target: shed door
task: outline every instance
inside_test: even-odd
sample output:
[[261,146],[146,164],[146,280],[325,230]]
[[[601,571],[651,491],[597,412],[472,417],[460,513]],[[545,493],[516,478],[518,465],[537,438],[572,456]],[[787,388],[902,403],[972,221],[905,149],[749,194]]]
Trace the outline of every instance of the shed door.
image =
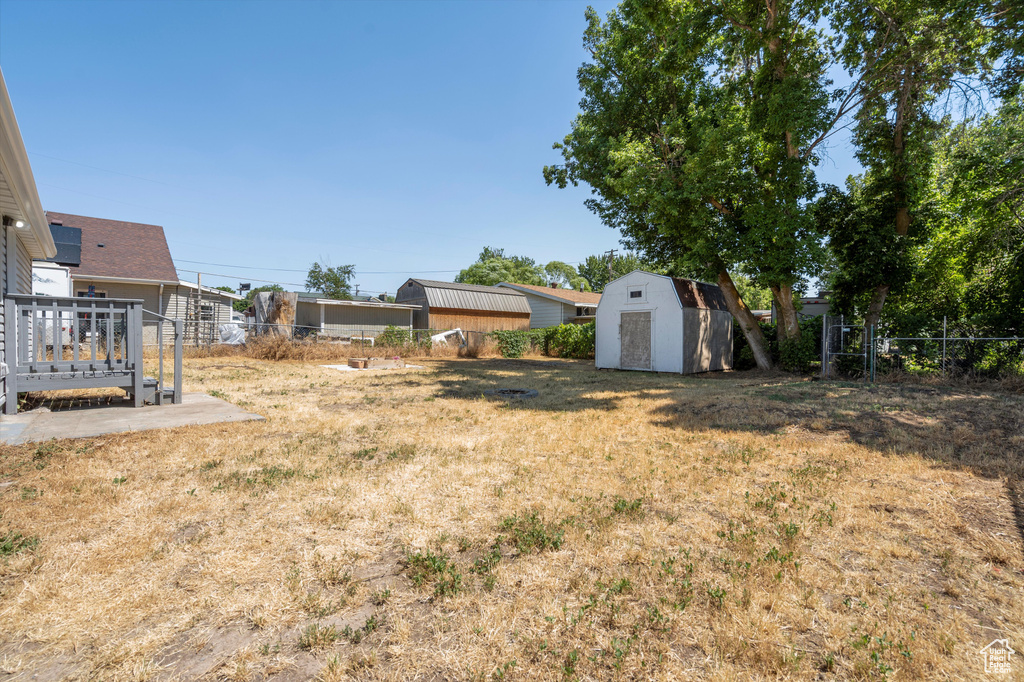
[[620,368],[625,369],[651,370],[651,350],[652,340],[651,311],[642,312],[620,312]]

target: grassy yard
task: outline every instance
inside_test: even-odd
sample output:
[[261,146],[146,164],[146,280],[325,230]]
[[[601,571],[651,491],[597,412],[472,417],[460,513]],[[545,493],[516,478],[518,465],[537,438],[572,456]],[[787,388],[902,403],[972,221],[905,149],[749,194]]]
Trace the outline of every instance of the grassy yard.
[[[753,374],[688,377],[595,371],[588,362],[426,359],[424,370],[343,373],[316,365],[225,357],[187,361],[185,390],[204,390],[267,416],[266,422],[186,428],[0,449],[0,679],[409,679],[512,680],[983,679],[980,648],[1002,636],[1024,652],[1024,483],[1024,396],[976,389],[831,383]],[[483,398],[484,390],[502,387],[537,389],[538,398],[512,403]],[[1024,654],[1017,654],[1016,678],[1024,678]]]

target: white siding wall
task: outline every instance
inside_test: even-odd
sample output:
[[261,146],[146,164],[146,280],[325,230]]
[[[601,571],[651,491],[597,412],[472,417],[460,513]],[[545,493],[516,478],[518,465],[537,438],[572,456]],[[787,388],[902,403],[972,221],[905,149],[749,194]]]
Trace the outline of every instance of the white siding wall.
[[[597,310],[596,323],[596,344],[595,365],[599,368],[620,368],[620,334],[619,325],[621,312],[650,311],[652,332],[651,363],[653,371],[681,373],[683,369],[683,323],[682,310],[670,278],[636,272],[617,279],[606,286]],[[642,287],[644,294],[640,299],[629,298],[628,291],[636,287]]]
[[[195,290],[181,286],[166,285],[164,289],[161,314],[169,318],[187,320],[189,312],[188,300]],[[231,323],[232,300],[204,290],[203,295],[203,307],[212,306],[212,322],[215,335],[215,342],[219,337],[219,325]],[[173,332],[171,325],[166,325],[165,330],[165,339],[171,340]],[[186,321],[185,330],[186,341],[190,339],[190,329]],[[208,331],[211,320],[204,320],[204,334]],[[192,328],[194,333],[194,324]]]
[[[5,316],[5,308],[3,304],[3,297],[7,295],[6,274],[7,230],[0,225],[0,293],[4,294],[0,298],[0,362],[7,362],[6,355]],[[4,405],[6,398],[6,388],[5,379],[0,381],[0,405]]]
[[17,262],[16,267],[17,293],[32,294],[32,258],[26,246],[20,239],[16,239],[17,244],[16,255]]
[[[0,227],[0,288],[5,296],[10,293],[19,293],[32,294],[32,259],[25,244],[15,235],[13,240],[8,238],[9,229]],[[0,299],[0,361],[8,362],[6,350],[6,324],[2,303]],[[13,253],[15,273],[13,287],[8,287],[7,259],[9,250]],[[0,396],[0,406],[5,402],[6,394],[6,386],[2,385],[3,392]],[[7,364],[14,365],[13,361]]]
[[[411,329],[411,318],[409,310],[354,306],[324,305],[324,333],[334,336],[361,335],[376,337],[389,326]],[[297,308],[296,325],[320,328],[320,304],[300,300]]]
[[564,323],[563,305],[559,302],[548,299],[527,293],[526,295],[531,309],[531,315],[530,324],[531,328],[541,328],[558,325]]

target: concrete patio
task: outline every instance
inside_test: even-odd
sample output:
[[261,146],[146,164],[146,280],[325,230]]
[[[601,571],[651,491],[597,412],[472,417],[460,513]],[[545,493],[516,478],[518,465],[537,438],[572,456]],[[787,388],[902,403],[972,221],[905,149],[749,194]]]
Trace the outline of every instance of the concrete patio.
[[0,419],[0,443],[11,445],[67,438],[82,438],[117,433],[218,423],[263,420],[263,416],[245,411],[230,403],[203,393],[185,393],[180,404],[134,407],[127,401],[123,404],[83,405],[70,408],[52,410],[41,408]]

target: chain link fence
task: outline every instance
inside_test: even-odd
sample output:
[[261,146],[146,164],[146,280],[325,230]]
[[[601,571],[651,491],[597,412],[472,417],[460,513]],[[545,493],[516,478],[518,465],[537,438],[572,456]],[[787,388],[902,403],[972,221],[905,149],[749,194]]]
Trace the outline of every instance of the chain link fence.
[[933,374],[958,378],[998,379],[1024,376],[1024,339],[1014,331],[1001,331],[960,322],[950,323],[944,320],[942,331],[934,336],[896,336],[878,335],[874,342],[871,366],[871,378],[892,373]]
[[[422,349],[439,346],[462,349],[468,352],[473,352],[493,343],[488,332],[469,330],[427,329],[409,329],[400,327],[354,328],[341,330],[333,329],[326,332],[318,326],[292,325],[261,323],[237,324],[245,333],[245,342],[280,338],[300,343],[321,344],[334,344],[361,348],[368,351],[379,347],[393,349]],[[218,329],[213,345],[221,344],[221,337]],[[186,346],[191,342],[186,329]]]
[[944,318],[942,328],[931,335],[898,335],[886,328],[850,323],[841,316],[825,316],[823,320],[822,375],[825,379],[842,377],[875,380],[880,377],[900,375],[937,376],[978,379],[999,379],[1024,376],[1024,339],[1014,331],[996,330],[960,322],[949,323]]

